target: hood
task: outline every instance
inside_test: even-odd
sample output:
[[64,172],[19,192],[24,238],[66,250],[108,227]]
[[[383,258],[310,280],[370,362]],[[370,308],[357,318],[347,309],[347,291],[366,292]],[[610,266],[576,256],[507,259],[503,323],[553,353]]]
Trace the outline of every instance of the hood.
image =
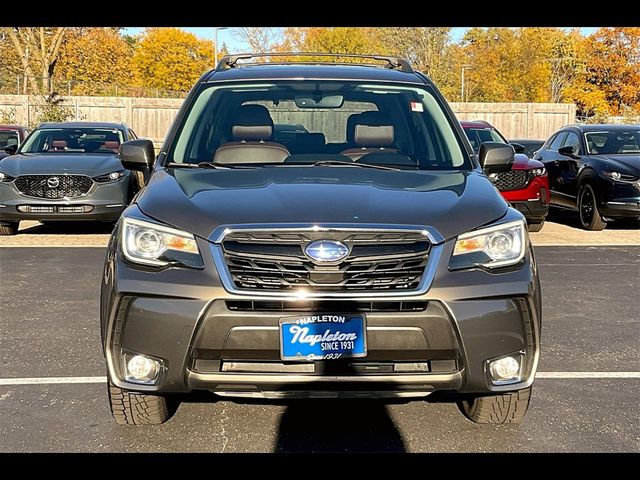
[[592,158],[597,159],[607,164],[606,168],[611,170],[636,176],[640,176],[640,155],[628,154],[619,154],[617,155],[591,155]]
[[537,160],[530,159],[527,155],[523,154],[514,154],[514,161],[512,165],[512,170],[528,170],[538,168],[543,168],[544,164]]
[[50,174],[81,174],[94,176],[122,169],[122,165],[116,154],[111,155],[105,154],[89,154],[77,153],[73,154],[57,153],[49,154],[19,154],[5,157],[0,162],[0,171],[14,177],[21,175]]
[[318,223],[397,224],[435,227],[446,239],[502,217],[509,207],[487,178],[478,172],[388,171],[342,167],[266,167],[247,170],[218,170],[184,169],[160,170],[153,174],[149,183],[136,202],[143,213],[164,223],[208,239],[215,228],[221,225],[253,223]]

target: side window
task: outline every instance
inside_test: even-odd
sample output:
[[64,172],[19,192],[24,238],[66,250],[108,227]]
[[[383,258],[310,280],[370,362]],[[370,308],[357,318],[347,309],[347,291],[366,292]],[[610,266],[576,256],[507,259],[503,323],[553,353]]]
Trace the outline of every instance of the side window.
[[579,136],[574,132],[570,131],[566,136],[562,146],[570,146],[573,148],[573,152],[574,154],[578,154],[580,149],[580,145]]
[[563,141],[566,136],[566,132],[560,132],[551,142],[549,145],[548,149],[551,151],[555,151],[557,152],[559,147],[561,146]]
[[478,138],[475,130],[467,129],[463,129],[475,153],[476,152],[477,153],[479,149],[480,143],[481,143]]

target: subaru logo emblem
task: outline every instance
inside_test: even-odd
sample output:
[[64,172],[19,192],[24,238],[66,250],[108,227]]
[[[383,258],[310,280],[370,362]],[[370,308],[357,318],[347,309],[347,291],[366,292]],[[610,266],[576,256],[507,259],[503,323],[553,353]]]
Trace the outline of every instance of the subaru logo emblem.
[[60,182],[58,177],[49,177],[47,181],[47,186],[50,188],[56,188],[58,187]]
[[318,262],[336,262],[343,259],[349,255],[349,248],[344,244],[338,241],[326,240],[319,240],[310,243],[306,246],[305,251],[306,256],[312,260]]

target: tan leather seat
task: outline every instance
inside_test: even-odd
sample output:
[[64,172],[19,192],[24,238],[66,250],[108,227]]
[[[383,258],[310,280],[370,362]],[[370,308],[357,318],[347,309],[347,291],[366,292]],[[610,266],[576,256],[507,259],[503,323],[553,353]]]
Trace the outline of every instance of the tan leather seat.
[[220,164],[267,163],[281,163],[291,154],[283,144],[268,141],[272,138],[274,124],[267,108],[261,105],[243,105],[238,110],[235,116],[232,128],[232,134],[234,141],[225,143],[218,148],[214,154],[213,163]]
[[397,149],[392,147],[394,139],[394,127],[390,125],[380,125],[378,126],[357,124],[355,128],[354,139],[356,144],[362,147],[344,150],[341,154],[350,158],[351,160],[356,161],[365,155],[372,153],[397,153]]

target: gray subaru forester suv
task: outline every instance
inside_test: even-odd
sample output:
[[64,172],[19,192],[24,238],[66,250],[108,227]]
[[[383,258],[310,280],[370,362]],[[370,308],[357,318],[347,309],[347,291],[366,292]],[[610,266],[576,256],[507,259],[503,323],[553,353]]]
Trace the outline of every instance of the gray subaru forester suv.
[[133,140],[120,145],[123,168],[142,171],[147,184],[124,212],[110,240],[102,282],[101,330],[109,380],[108,392],[113,415],[118,424],[162,424],[172,415],[176,394],[205,389],[221,396],[278,399],[303,397],[422,398],[436,391],[448,391],[468,418],[479,423],[518,423],[527,411],[538,360],[541,325],[541,301],[538,273],[524,218],[504,201],[485,174],[508,170],[515,154],[509,144],[485,142],[476,156],[449,106],[430,80],[401,59],[376,56],[352,58],[349,63],[325,56],[301,57],[297,63],[276,54],[258,64],[250,54],[224,57],[215,69],[204,74],[186,98],[157,157],[149,140]]

